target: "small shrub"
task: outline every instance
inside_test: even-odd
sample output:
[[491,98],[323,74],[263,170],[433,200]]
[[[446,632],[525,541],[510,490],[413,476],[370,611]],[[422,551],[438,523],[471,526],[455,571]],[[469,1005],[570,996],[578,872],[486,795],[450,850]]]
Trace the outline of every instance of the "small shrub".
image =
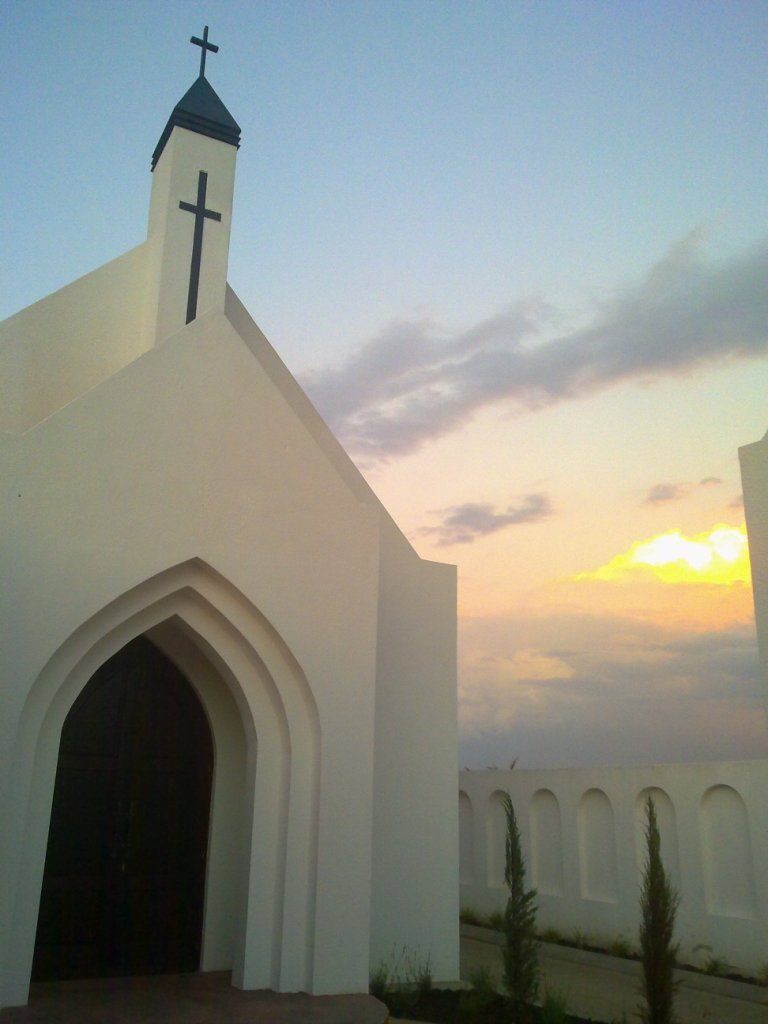
[[555,928],[549,927],[539,934],[540,941],[556,944],[563,944],[564,940],[564,936]]
[[632,948],[627,939],[620,935],[613,940],[609,948],[609,951],[613,956],[618,957],[629,958],[632,954]]
[[704,973],[711,975],[723,975],[728,973],[730,969],[729,963],[722,957],[711,955],[706,960],[703,967]]
[[487,1015],[487,1010],[494,997],[493,993],[488,995],[472,989],[461,991],[459,998],[459,1019],[465,1024],[480,1024]]
[[492,997],[495,993],[495,988],[493,975],[490,969],[485,965],[478,965],[469,972],[468,979],[471,989],[479,995],[485,997]]
[[432,989],[433,985],[433,978],[431,966],[431,959],[429,955],[422,961],[419,957],[414,957],[413,961],[409,961],[408,970],[413,979],[417,995],[420,999],[426,997]]
[[460,921],[465,924],[477,926],[482,926],[483,922],[482,916],[471,908],[466,907],[460,909]]
[[399,988],[395,988],[389,990],[385,1001],[391,1016],[397,1018],[410,1016],[410,1011],[414,1009],[416,1002],[415,994],[411,991],[403,990]]
[[524,1024],[530,1017],[529,1007],[536,999],[539,981],[538,945],[536,938],[536,919],[535,890],[525,890],[525,868],[520,845],[520,838],[513,806],[509,794],[504,794],[503,801],[507,824],[505,878],[509,893],[504,919],[504,944],[502,948],[503,973],[504,983],[509,994],[512,1015],[518,1024]]
[[386,1003],[393,1015],[398,1016],[414,1006],[432,990],[433,981],[430,956],[423,958],[417,953],[411,952],[404,946],[399,950],[394,946],[388,961],[382,961],[371,974],[369,980],[369,992],[376,998]]
[[758,970],[756,976],[756,980],[758,984],[764,987],[768,987],[768,961],[767,959]]
[[585,932],[579,929],[574,929],[571,934],[570,943],[578,949],[586,949],[588,944],[588,938]]
[[471,970],[468,977],[471,989],[460,994],[459,1001],[460,1020],[469,1024],[479,1024],[487,1015],[487,1011],[497,997],[493,976],[489,968],[484,965],[480,965]]
[[[694,954],[701,953],[712,953],[712,947],[705,943],[701,943],[694,946],[692,951]],[[703,962],[700,968],[703,969]],[[705,962],[707,958],[704,958],[704,962]]]
[[431,991],[433,982],[430,955],[424,958],[417,952],[411,952],[404,945],[395,960],[393,955],[392,979],[398,983],[398,987],[394,995],[394,1002],[391,1007],[398,1014],[416,1005],[420,999],[427,995]]
[[555,989],[547,990],[541,1009],[539,1021],[543,1024],[566,1024],[568,1016],[567,1011],[567,1002],[563,993]]
[[390,973],[388,965],[383,961],[370,973],[369,984],[369,993],[380,1001],[385,1002],[390,980]]
[[644,866],[640,905],[641,909],[640,942],[642,958],[643,985],[642,989],[643,1003],[639,1008],[642,1024],[674,1024],[673,1008],[675,985],[673,973],[678,946],[673,941],[675,916],[680,897],[669,881],[660,855],[660,836],[653,801],[649,794],[646,803],[646,858]]

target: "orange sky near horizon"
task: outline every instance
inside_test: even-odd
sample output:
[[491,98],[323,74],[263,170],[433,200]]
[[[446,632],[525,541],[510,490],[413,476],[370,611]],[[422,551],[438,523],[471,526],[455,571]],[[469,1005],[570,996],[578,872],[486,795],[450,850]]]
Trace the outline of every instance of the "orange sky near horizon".
[[[768,755],[768,722],[760,689],[752,595],[737,449],[765,433],[768,365],[744,363],[659,381],[651,387],[626,383],[586,401],[566,402],[541,410],[512,413],[508,407],[483,410],[468,423],[410,455],[366,471],[372,485],[422,557],[458,564],[459,706],[461,764],[479,767],[520,755],[522,767],[599,763],[652,763],[676,760]],[[525,495],[546,494],[551,507],[547,515],[456,539],[445,533],[444,524],[467,500],[480,503],[492,518],[524,505]]]

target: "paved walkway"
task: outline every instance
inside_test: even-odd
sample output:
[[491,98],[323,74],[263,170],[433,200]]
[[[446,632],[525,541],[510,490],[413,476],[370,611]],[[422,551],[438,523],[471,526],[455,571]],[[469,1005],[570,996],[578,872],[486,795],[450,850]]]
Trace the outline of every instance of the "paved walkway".
[[0,1009],[0,1024],[384,1024],[387,1018],[386,1006],[367,995],[347,995],[314,997],[303,994],[279,995],[268,991],[244,992],[230,987],[228,971],[201,974],[169,975],[136,978],[40,983],[33,986],[28,1007]]
[[[231,987],[227,973],[216,973],[127,979],[37,984],[28,1007],[0,1010],[0,1024],[384,1024],[387,1012],[381,1003],[364,995],[313,997],[302,995],[280,996],[270,992],[242,992]],[[633,1024],[639,1020],[636,1011],[639,995],[640,968],[638,963],[543,943],[541,961],[544,986],[563,994],[570,1012],[599,1021]],[[679,1024],[768,1024],[768,989],[687,972],[677,972],[681,982],[674,1008]],[[462,926],[461,973],[465,981],[476,966],[486,965],[499,983],[501,977],[500,938],[488,930]]]
[[[639,1021],[637,1010],[640,982],[640,963],[549,944],[542,944],[541,963],[544,986],[565,996],[569,1012],[604,1022],[621,1021],[624,1015],[628,1024]],[[680,1024],[768,1024],[768,989],[679,970],[676,975],[680,982],[675,1003],[675,1013]],[[461,955],[461,976],[466,980],[474,967],[486,965],[500,983],[501,969],[499,942],[487,941],[495,934],[488,930],[462,926]]]

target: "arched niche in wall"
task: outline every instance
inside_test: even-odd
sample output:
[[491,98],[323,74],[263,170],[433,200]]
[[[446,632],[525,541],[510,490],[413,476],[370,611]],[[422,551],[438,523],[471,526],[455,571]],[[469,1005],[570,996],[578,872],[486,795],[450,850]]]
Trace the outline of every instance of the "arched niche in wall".
[[724,916],[750,918],[755,916],[756,893],[747,809],[740,794],[730,786],[719,785],[709,788],[702,797],[700,809],[706,905],[710,913]]
[[533,795],[530,811],[531,843],[531,868],[533,884],[540,893],[551,895],[563,895],[563,863],[561,817],[559,803],[554,793],[547,789],[540,789]]
[[470,797],[463,791],[459,791],[459,837],[460,841],[459,850],[460,883],[473,884],[475,880],[474,828],[474,812]]
[[613,809],[607,795],[601,790],[593,788],[585,792],[580,801],[577,814],[581,895],[585,898],[613,902],[618,898],[618,877]]
[[678,836],[675,810],[671,799],[665,791],[658,787],[647,787],[639,793],[635,803],[635,841],[638,876],[641,880],[647,855],[646,827],[647,823],[646,804],[649,795],[653,802],[660,835],[660,851],[663,864],[674,887],[679,893],[681,880]]
[[487,884],[492,887],[503,887],[505,883],[506,845],[507,822],[503,803],[505,792],[498,790],[491,794],[488,802],[486,824],[487,878]]

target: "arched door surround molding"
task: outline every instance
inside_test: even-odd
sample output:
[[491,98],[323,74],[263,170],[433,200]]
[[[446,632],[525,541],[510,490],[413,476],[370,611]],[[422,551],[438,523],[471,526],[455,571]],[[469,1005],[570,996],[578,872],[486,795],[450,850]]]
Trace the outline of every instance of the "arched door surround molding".
[[61,729],[73,702],[99,667],[130,641],[143,633],[175,662],[197,692],[211,727],[215,755],[201,960],[202,970],[231,969],[233,983],[244,988],[271,988],[281,991],[313,990],[316,873],[317,867],[320,731],[316,705],[305,674],[278,633],[245,596],[202,561],[194,559],[160,573],[115,599],[75,630],[48,661],[31,686],[21,714],[11,766],[16,785],[8,812],[0,859],[0,887],[12,900],[11,927],[3,942],[5,990],[0,1005],[22,1005],[27,998]]

